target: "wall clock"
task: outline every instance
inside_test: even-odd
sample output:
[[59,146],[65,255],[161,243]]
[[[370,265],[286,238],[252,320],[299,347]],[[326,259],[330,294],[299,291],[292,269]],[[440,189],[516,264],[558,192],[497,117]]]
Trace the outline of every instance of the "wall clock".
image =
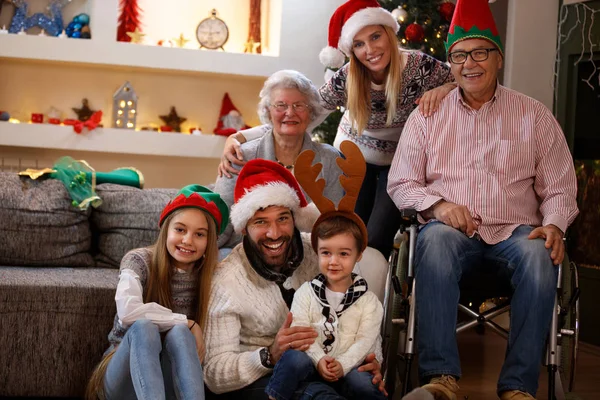
[[223,45],[227,42],[229,35],[229,31],[227,25],[222,19],[218,18],[216,9],[211,10],[211,16],[201,21],[198,25],[196,35],[197,35],[197,39],[201,46],[208,49],[223,49]]

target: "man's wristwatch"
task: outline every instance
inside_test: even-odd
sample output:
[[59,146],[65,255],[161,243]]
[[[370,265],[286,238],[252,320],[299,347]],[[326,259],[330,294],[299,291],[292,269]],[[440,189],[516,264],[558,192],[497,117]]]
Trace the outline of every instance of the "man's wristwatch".
[[266,368],[273,368],[274,366],[272,363],[271,354],[268,348],[269,347],[265,347],[260,350],[259,355],[260,353],[260,360],[262,365]]

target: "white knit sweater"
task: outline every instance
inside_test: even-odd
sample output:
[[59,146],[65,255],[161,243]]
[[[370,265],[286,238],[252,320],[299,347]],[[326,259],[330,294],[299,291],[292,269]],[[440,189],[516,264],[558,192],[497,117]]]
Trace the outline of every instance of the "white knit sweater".
[[[276,283],[266,280],[257,274],[251,266],[240,243],[232,252],[218,267],[213,278],[208,310],[209,314],[205,332],[206,350],[206,359],[204,367],[205,383],[211,391],[217,394],[237,390],[249,385],[258,379],[273,371],[261,365],[259,350],[272,344],[278,331],[284,323],[289,310]],[[310,244],[310,235],[302,233],[304,248],[304,259],[292,276],[284,282],[284,287],[298,289],[302,284],[311,280],[318,272],[318,264],[317,257]]]
[[322,312],[324,305],[320,301],[308,282],[305,282],[295,294],[291,310],[294,316],[292,326],[311,326],[316,330],[319,336],[306,352],[312,360],[316,367],[320,359],[326,355],[333,357],[342,365],[344,375],[360,365],[367,355],[374,352],[378,360],[382,360],[381,353],[380,329],[383,316],[383,307],[375,294],[369,291],[364,294],[338,317],[334,311],[330,313],[334,321],[327,325],[335,331],[335,340],[332,344],[332,349],[326,354],[323,349],[323,342],[327,339],[324,332],[326,319]]

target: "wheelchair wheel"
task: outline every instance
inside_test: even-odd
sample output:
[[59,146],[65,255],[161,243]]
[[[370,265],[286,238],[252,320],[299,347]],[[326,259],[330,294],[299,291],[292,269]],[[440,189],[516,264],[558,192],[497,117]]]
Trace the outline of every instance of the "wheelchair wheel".
[[384,323],[382,331],[382,348],[384,359],[382,365],[382,372],[387,392],[392,396],[396,388],[396,384],[398,376],[397,370],[398,360],[398,346],[401,327],[394,324],[394,320],[400,319],[400,314],[401,296],[395,290],[393,281],[396,280],[399,262],[400,246],[394,248],[389,259],[389,269],[388,280],[386,284],[386,298],[384,306]]
[[579,284],[577,267],[575,263],[569,261],[566,255],[563,263],[562,280],[562,292],[559,298],[560,314],[559,326],[560,332],[560,337],[559,341],[560,349],[560,358],[559,373],[563,388],[567,393],[573,392],[575,379],[579,339]]
[[[404,358],[404,351],[408,314],[410,307],[406,304],[407,284],[406,280],[408,260],[408,248],[406,240],[402,240],[393,251],[390,257],[390,281],[386,292],[388,297],[385,312],[383,335],[383,348],[384,360],[382,368],[386,389],[391,399],[396,391],[402,391],[405,384],[402,380],[406,366]],[[395,288],[392,280],[396,281]],[[408,388],[412,387],[409,381]]]

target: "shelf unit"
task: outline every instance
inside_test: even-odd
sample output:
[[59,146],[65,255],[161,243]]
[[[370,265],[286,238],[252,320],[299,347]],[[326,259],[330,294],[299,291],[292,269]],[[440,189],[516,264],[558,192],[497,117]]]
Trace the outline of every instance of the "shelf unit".
[[[74,118],[71,108],[78,105],[83,97],[89,98],[92,108],[104,111],[102,123],[111,127],[112,93],[126,81],[130,81],[141,99],[138,120],[139,127],[157,122],[159,115],[165,115],[171,106],[177,106],[178,114],[189,119],[183,129],[198,127],[207,132],[216,125],[224,92],[228,92],[247,123],[253,125],[259,123],[256,114],[257,95],[265,78],[282,69],[294,69],[303,73],[319,87],[323,82],[324,69],[318,59],[319,50],[327,43],[327,28],[332,12],[346,0],[262,0],[269,28],[262,32],[268,40],[268,52],[261,55],[188,48],[175,48],[116,42],[119,0],[75,0],[63,10],[65,23],[80,12],[89,13],[92,38],[88,40],[24,35],[0,34],[0,108],[25,122],[32,112],[46,112],[52,105],[63,112],[63,118]],[[214,182],[214,174],[226,138],[208,134],[200,136],[103,128],[77,135],[71,127],[45,124],[13,124],[0,122],[0,153],[12,160],[20,159],[40,161],[40,165],[51,165],[56,157],[72,153],[84,158],[99,169],[108,170],[135,162],[135,166],[147,173],[150,187],[179,187],[192,182],[206,183]],[[240,29],[239,21],[247,21],[247,0],[207,1],[201,4],[219,9],[219,15],[233,28]],[[150,7],[165,7],[165,21],[169,21],[178,5],[154,0],[139,0],[143,10],[150,12]],[[177,25],[188,39],[193,39],[188,13]],[[0,24],[5,23],[10,12],[5,4]],[[237,43],[226,50],[242,50]],[[204,16],[191,17],[196,25]]]
[[[322,83],[324,69],[318,59],[319,50],[327,44],[327,28],[331,14],[345,0],[305,0],[301,1],[279,0],[266,0],[269,16],[269,40],[270,52],[266,54],[249,54],[199,49],[166,47],[116,42],[119,0],[88,0],[84,7],[91,17],[92,40],[36,36],[32,35],[0,34],[0,58],[101,66],[109,68],[120,67],[174,71],[185,73],[211,73],[264,78],[281,69],[296,69],[308,76],[317,86]],[[320,29],[306,29],[310,26],[318,26]]]
[[211,135],[192,135],[168,132],[140,131],[99,127],[89,133],[85,128],[83,133],[76,134],[71,126],[44,124],[37,124],[0,122],[0,146],[8,146],[79,151],[101,152],[106,153],[166,156],[218,159],[222,151],[226,137]]

